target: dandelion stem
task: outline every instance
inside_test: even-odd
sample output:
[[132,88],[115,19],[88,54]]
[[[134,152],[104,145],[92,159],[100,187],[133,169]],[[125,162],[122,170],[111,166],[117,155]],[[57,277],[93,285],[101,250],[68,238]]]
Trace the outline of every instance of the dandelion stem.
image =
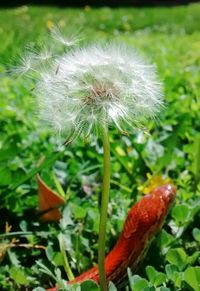
[[103,142],[104,158],[104,172],[102,188],[101,202],[100,217],[99,235],[98,248],[98,265],[99,269],[100,285],[101,291],[105,291],[107,290],[107,286],[105,270],[105,243],[106,231],[107,213],[109,197],[110,183],[110,151],[109,136],[107,127],[103,128],[102,138]]

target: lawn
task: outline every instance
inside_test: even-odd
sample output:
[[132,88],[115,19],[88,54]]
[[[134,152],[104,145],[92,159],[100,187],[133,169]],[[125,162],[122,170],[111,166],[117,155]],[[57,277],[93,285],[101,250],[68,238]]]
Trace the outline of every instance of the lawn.
[[[149,61],[157,65],[159,79],[164,83],[165,99],[165,106],[156,120],[149,121],[147,127],[149,134],[133,129],[127,137],[111,127],[111,165],[112,173],[106,244],[107,253],[116,242],[129,209],[149,189],[165,179],[176,185],[177,189],[176,199],[162,229],[153,241],[137,273],[129,275],[126,290],[196,290],[200,290],[200,270],[199,266],[200,226],[199,220],[200,200],[200,23],[200,4],[193,4],[184,7],[162,8],[123,8],[115,9],[105,8],[95,9],[88,7],[81,9],[42,7],[22,7],[0,11],[0,126],[1,130],[0,141],[0,290],[32,290],[37,287],[47,288],[67,278],[58,238],[61,233],[66,241],[66,252],[73,272],[76,276],[97,262],[97,247],[99,216],[98,206],[102,177],[102,145],[100,140],[78,140],[64,148],[60,146],[65,140],[40,121],[37,114],[37,103],[32,93],[33,83],[23,78],[18,78],[10,73],[10,69],[19,63],[19,59],[27,47],[40,48],[49,40],[49,32],[54,25],[59,25],[66,35],[80,34],[85,44],[89,43],[110,41],[123,42],[131,46]],[[66,196],[66,203],[62,210],[63,215],[60,223],[53,222],[49,223],[41,222],[38,212],[38,187],[35,179],[38,172],[45,182],[56,191]],[[85,284],[80,290],[98,290]]]

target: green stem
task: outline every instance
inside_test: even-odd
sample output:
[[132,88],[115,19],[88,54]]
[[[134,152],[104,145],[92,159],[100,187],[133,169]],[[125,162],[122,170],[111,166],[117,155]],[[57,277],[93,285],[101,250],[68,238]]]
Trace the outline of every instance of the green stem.
[[102,138],[103,142],[104,158],[104,172],[102,188],[101,204],[100,215],[99,237],[98,246],[98,263],[100,282],[100,287],[101,291],[106,291],[108,290],[107,286],[105,268],[105,240],[106,232],[107,212],[109,199],[110,181],[110,147],[108,131],[107,127],[103,128]]
[[69,280],[70,281],[74,279],[74,276],[70,267],[66,253],[65,249],[65,245],[63,235],[61,234],[60,233],[58,237],[60,249],[62,255],[63,261],[63,265]]

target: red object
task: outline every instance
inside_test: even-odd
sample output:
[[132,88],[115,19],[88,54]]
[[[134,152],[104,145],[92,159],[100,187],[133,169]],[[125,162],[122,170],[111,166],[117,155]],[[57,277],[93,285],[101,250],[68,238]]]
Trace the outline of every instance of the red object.
[[[171,204],[175,197],[176,193],[176,188],[173,186],[168,184],[158,187],[149,194],[145,196],[131,208],[126,219],[123,230],[116,244],[107,256],[105,260],[105,268],[107,281],[111,281],[119,286],[127,276],[127,270],[128,266],[132,270],[136,269],[151,239],[158,231],[162,226]],[[93,280],[99,284],[99,275],[97,265],[74,279],[74,280],[67,283],[71,284],[78,283],[88,280]],[[59,289],[55,287],[47,291],[55,291]]]
[[47,186],[41,178],[39,174],[37,174],[38,190],[38,207],[40,212],[46,212],[46,213],[41,215],[40,220],[44,222],[55,221],[59,221],[61,217],[61,213],[58,207],[64,205],[64,199],[61,197],[55,192]]

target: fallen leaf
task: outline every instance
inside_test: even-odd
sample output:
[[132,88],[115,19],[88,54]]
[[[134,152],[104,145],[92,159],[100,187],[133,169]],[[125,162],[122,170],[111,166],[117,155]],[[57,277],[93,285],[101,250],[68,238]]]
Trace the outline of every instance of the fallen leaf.
[[65,200],[61,197],[54,191],[44,183],[39,174],[37,174],[38,192],[38,207],[40,212],[46,212],[40,216],[40,220],[44,222],[53,221],[59,221],[61,217],[61,213],[58,207],[64,205]]

